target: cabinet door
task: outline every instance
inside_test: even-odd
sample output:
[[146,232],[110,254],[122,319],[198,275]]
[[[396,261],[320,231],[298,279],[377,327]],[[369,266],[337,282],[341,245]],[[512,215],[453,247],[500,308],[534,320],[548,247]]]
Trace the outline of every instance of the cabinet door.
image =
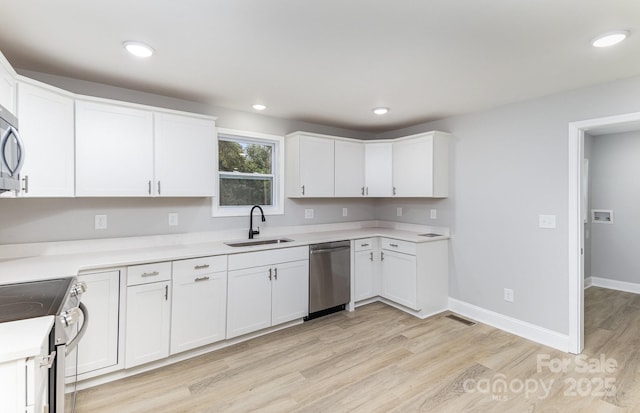
[[365,143],[365,167],[366,195],[370,197],[388,197],[393,195],[392,164],[392,143]]
[[217,144],[214,120],[210,120],[185,116],[155,113],[155,179],[154,192],[160,196],[213,196],[215,192],[215,182]]
[[0,55],[0,104],[13,114],[16,114],[16,87],[17,83],[12,73],[8,67],[5,67],[6,61],[3,56]]
[[[119,294],[120,282],[120,271],[110,271],[100,273],[81,275],[77,278],[87,284],[87,291],[82,296],[82,300],[90,314],[90,320],[85,333],[77,348],[78,374],[85,373],[116,365],[118,361]],[[74,364],[76,359],[75,350],[67,358],[66,377],[74,376]]]
[[399,253],[393,251],[383,250],[381,254],[382,266],[381,264],[382,276],[382,296],[399,304],[406,306],[415,310],[419,310],[417,300],[416,256]]
[[433,195],[433,136],[425,136],[425,137],[403,140],[393,143],[393,184],[396,190],[395,196],[406,197],[428,197]]
[[226,329],[226,311],[227,275],[226,271],[214,273],[193,275],[192,273],[174,274],[173,279],[172,313],[171,318],[171,340],[170,353],[174,354],[225,339]]
[[74,116],[74,100],[68,95],[56,92],[50,88],[40,87],[21,82],[19,86],[18,103],[18,113],[20,125],[20,132],[25,144],[27,152],[21,174],[23,178],[23,190],[20,194],[24,197],[74,197],[74,137],[75,133]]
[[264,266],[239,270],[229,271],[228,276],[227,339],[262,329],[271,326],[271,281],[269,277],[271,267]]
[[273,269],[272,292],[272,325],[276,325],[289,321],[302,318],[308,315],[309,291],[309,278],[308,274],[309,260],[303,260],[275,265]]
[[375,286],[375,276],[376,266],[373,249],[369,250],[355,252],[355,300],[357,301],[374,297],[376,295]]
[[81,101],[76,101],[76,196],[150,196],[153,178],[153,117],[152,112],[109,104]]
[[300,179],[301,190],[304,197],[334,197],[334,139],[315,137],[302,135],[300,139],[299,157]]
[[335,197],[360,197],[365,195],[365,147],[363,143],[347,141],[335,140]]
[[145,363],[167,357],[169,353],[170,314],[171,302],[170,281],[133,286],[127,288],[126,330],[125,339],[125,368],[130,368]]

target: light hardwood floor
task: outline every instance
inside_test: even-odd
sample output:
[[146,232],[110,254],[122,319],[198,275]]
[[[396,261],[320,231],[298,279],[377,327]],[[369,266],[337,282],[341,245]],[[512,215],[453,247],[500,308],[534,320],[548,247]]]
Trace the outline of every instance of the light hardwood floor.
[[[585,350],[581,359],[481,324],[469,326],[445,317],[447,312],[422,321],[381,303],[367,304],[352,313],[342,312],[150,372],[82,391],[78,395],[78,413],[175,412],[211,413],[216,412],[546,412],[640,412],[640,296],[593,287],[585,291],[586,312],[585,316],[586,336]],[[600,358],[616,360],[618,366],[602,369]],[[581,371],[586,363],[592,371]]]

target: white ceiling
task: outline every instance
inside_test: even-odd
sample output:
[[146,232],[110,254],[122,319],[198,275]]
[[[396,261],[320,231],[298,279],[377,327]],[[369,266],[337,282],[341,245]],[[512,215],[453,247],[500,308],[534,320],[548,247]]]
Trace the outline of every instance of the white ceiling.
[[[15,67],[125,87],[245,111],[258,102],[268,105],[265,115],[308,121],[374,132],[383,131],[620,78],[640,75],[640,0],[162,0],[2,0],[0,30],[0,49]],[[594,49],[589,41],[600,33],[617,29],[631,30],[630,39],[609,49]],[[128,56],[121,46],[124,40],[145,41],[157,50],[153,58],[144,61]],[[382,118],[371,114],[374,106],[389,106],[392,112]]]

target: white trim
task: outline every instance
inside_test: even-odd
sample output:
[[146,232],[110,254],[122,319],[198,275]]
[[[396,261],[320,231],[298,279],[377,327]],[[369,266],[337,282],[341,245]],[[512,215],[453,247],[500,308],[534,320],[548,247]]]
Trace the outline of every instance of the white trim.
[[566,352],[569,350],[569,336],[526,322],[510,317],[449,297],[449,309],[453,312],[457,313],[463,316],[535,342]]
[[584,281],[584,288],[585,290],[593,286],[594,286],[593,283],[592,277],[586,277]]
[[569,304],[569,351],[577,354],[581,352],[584,347],[584,272],[583,257],[581,253],[584,237],[584,229],[582,217],[581,197],[583,145],[584,132],[615,127],[637,127],[640,122],[640,112],[606,117],[569,123],[569,129],[568,144],[569,148],[568,159],[568,244]]
[[598,287],[632,293],[636,294],[640,294],[640,283],[635,283],[622,281],[599,277],[590,277],[590,286]]
[[[230,135],[239,139],[246,138],[249,140],[261,141],[275,144],[275,160],[272,171],[274,190],[273,198],[276,204],[272,207],[262,206],[265,215],[284,215],[284,177],[285,173],[284,169],[284,153],[285,149],[284,136],[267,134],[248,131],[244,131],[222,128],[217,128],[217,135]],[[218,206],[219,194],[218,152],[216,155],[216,179],[216,196],[212,197],[212,208],[211,217],[218,217],[247,216],[249,212],[248,206],[234,207],[222,207]]]

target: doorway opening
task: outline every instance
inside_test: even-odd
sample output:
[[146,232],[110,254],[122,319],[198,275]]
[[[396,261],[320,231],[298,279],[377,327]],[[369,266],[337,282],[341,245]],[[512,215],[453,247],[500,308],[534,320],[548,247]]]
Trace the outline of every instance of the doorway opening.
[[628,132],[640,130],[640,112],[622,115],[606,117],[569,123],[569,149],[568,176],[569,180],[568,195],[568,244],[569,248],[568,261],[569,285],[569,352],[576,354],[580,354],[584,348],[584,244],[585,238],[584,213],[587,204],[585,187],[584,183],[587,171],[587,167],[584,160],[585,133],[596,134],[608,134]]

